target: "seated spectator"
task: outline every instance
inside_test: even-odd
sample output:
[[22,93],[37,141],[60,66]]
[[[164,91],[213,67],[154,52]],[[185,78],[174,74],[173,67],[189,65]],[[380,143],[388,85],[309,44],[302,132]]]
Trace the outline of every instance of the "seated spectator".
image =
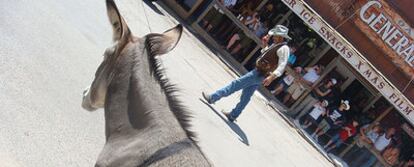
[[355,120],[354,119],[351,123],[346,126],[342,127],[342,130],[331,138],[324,147],[324,150],[325,148],[327,152],[329,152],[333,149],[338,147],[342,145],[345,141],[356,133],[356,128],[358,127],[359,123]]
[[321,72],[322,74],[323,68],[323,67],[319,65],[316,65],[312,67],[307,67],[305,68],[305,72],[306,72],[304,76],[300,78],[297,78],[293,83],[287,90],[287,94],[284,96],[283,101],[284,104],[288,104],[287,103],[290,99],[297,100],[302,94],[305,90],[304,84],[305,85],[312,86],[314,82],[319,79]]
[[340,105],[336,108],[331,110],[332,109],[328,109],[324,119],[322,120],[318,126],[315,131],[311,136],[317,141],[318,141],[319,136],[320,136],[326,133],[328,130],[333,129],[337,129],[341,127],[345,121],[343,114],[350,109],[349,101],[347,100],[342,100]]
[[[395,133],[395,129],[393,128],[389,128],[386,132],[386,133],[378,137],[376,141],[374,143],[374,147],[376,151],[381,152],[391,143],[392,137],[393,137]],[[373,154],[371,154],[367,161],[360,167],[370,167],[376,163],[377,159],[375,155]]]
[[306,116],[304,122],[302,126],[303,129],[307,129],[308,128],[312,125],[317,125],[320,121],[322,117],[320,116],[324,116],[326,113],[326,108],[328,105],[328,101],[326,100],[322,100],[314,104],[312,111]]

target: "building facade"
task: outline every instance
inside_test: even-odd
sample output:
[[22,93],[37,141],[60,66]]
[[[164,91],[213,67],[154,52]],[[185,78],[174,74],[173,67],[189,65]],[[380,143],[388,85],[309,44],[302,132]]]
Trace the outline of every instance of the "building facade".
[[[405,163],[414,153],[414,81],[414,15],[410,6],[414,6],[414,1],[406,0],[393,1],[379,0],[240,0],[226,0],[222,1],[210,0],[175,0],[162,2],[185,21],[213,47],[223,51],[224,58],[236,69],[242,73],[254,68],[254,63],[264,45],[261,40],[267,30],[277,24],[281,24],[287,26],[293,39],[292,43],[298,46],[295,63],[288,67],[287,71],[293,74],[295,67],[311,67],[318,65],[325,67],[316,82],[310,85],[302,84],[300,93],[296,94],[295,98],[285,99],[286,95],[279,95],[278,100],[286,109],[288,114],[295,116],[299,113],[291,113],[310,95],[312,91],[322,83],[334,78],[338,81],[336,88],[340,95],[333,95],[340,99],[350,100],[351,110],[345,115],[350,118],[356,118],[362,123],[380,124],[384,129],[392,127],[397,130],[392,146],[400,150],[397,162],[391,162],[387,161],[383,151],[379,152],[373,148],[365,146],[377,159],[377,163],[386,166],[392,166],[396,163]],[[349,152],[356,147],[359,135],[345,141],[346,144],[337,149],[335,153],[340,157],[346,157]],[[273,90],[279,80],[267,89]],[[308,111],[300,111],[304,115]],[[294,74],[295,78],[302,76]]]

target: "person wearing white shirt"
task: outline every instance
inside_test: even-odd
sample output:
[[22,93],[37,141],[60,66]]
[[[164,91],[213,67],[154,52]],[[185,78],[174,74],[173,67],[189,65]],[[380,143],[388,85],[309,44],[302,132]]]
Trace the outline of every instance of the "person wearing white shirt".
[[324,68],[324,67],[320,65],[316,65],[311,67],[307,67],[303,70],[306,72],[304,76],[299,78],[293,82],[293,83],[287,90],[287,94],[284,96],[283,101],[284,104],[288,104],[287,103],[290,99],[297,100],[302,94],[305,90],[305,88],[304,84],[311,86],[318,80]]
[[322,100],[313,105],[313,109],[312,110],[305,118],[305,120],[302,127],[304,129],[306,129],[313,124],[317,125],[318,124],[321,117],[322,116],[326,114],[326,108],[329,104],[327,100]]
[[268,34],[274,36],[276,40],[276,44],[263,54],[263,56],[269,56],[271,62],[275,62],[275,64],[271,64],[271,66],[277,68],[273,71],[267,71],[265,72],[258,66],[253,70],[233,81],[231,83],[224,87],[211,94],[207,94],[204,92],[202,92],[203,98],[210,104],[212,104],[219,100],[223,97],[227,97],[237,91],[242,90],[242,94],[239,102],[233,110],[229,113],[225,113],[226,116],[231,123],[239,116],[250,100],[255,91],[259,88],[260,85],[268,86],[271,82],[282,75],[284,71],[287,64],[290,51],[288,46],[283,41],[292,39],[288,35],[288,28],[284,26],[280,25],[276,25],[275,28],[271,29]]
[[[395,129],[393,128],[389,128],[386,132],[386,133],[378,137],[374,143],[374,147],[377,151],[381,152],[391,143],[392,137],[393,137],[395,133]],[[371,155],[368,160],[360,167],[370,167],[375,164],[375,163],[377,160],[376,156],[372,154]]]

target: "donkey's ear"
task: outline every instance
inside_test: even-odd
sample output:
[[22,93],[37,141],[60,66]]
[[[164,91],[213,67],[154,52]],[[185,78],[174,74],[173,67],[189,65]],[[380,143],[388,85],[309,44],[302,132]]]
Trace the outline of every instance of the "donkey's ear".
[[120,41],[120,43],[124,43],[122,42],[125,41],[131,36],[129,28],[122,16],[121,16],[119,11],[114,1],[112,0],[106,0],[106,4],[108,17],[110,22],[113,29],[113,41]]
[[148,34],[147,37],[146,44],[148,48],[152,55],[159,55],[164,54],[172,50],[177,44],[180,39],[182,32],[183,28],[180,24],[175,27],[166,31],[162,34]]

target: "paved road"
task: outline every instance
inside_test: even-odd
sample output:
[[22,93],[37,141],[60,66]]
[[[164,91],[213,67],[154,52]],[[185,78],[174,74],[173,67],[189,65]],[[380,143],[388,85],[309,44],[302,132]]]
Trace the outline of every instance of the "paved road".
[[[38,1],[16,0],[14,1],[0,1],[0,156],[0,166],[12,167],[21,166],[41,167],[46,166],[92,166],[104,144],[104,123],[102,110],[90,113],[80,108],[81,92],[91,81],[96,68],[101,60],[104,49],[110,44],[111,36],[110,28],[106,16],[104,0],[76,0],[66,1],[44,0]],[[200,146],[215,166],[332,166],[292,128],[270,108],[265,105],[265,99],[257,93],[236,124],[229,124],[214,111],[230,110],[240,97],[240,93],[224,99],[211,108],[199,100],[201,90],[212,91],[224,85],[235,77],[206,47],[186,31],[176,49],[163,58],[169,78],[181,88],[180,97],[193,112],[193,130],[197,132]],[[150,32],[161,32],[175,25],[176,21],[168,14],[160,15],[139,0],[122,0],[119,6],[134,34],[140,36]]]

